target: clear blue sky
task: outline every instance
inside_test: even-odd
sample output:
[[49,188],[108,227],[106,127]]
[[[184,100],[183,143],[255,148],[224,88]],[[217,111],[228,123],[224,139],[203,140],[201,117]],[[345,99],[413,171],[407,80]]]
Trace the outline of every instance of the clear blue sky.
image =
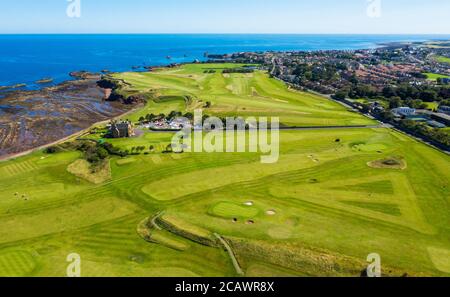
[[0,33],[370,33],[393,34],[397,33],[418,34],[450,34],[450,0],[381,0],[381,18],[369,18],[366,12],[370,0],[81,0],[81,18],[69,18],[66,14],[66,8],[69,4],[68,0],[2,0],[0,6]]

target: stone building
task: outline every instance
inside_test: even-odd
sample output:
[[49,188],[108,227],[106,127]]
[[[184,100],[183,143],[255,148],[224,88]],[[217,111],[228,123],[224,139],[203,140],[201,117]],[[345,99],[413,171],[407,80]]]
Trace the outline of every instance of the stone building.
[[111,137],[116,138],[125,138],[130,137],[135,135],[134,133],[134,129],[132,123],[129,121],[122,121],[118,122],[115,121],[111,122],[110,131]]

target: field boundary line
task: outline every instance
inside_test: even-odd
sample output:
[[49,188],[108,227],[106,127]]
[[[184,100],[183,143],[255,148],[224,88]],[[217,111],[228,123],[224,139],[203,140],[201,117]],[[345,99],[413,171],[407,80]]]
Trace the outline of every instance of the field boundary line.
[[232,261],[234,267],[236,271],[239,275],[244,275],[244,273],[238,262],[232,249],[229,245],[218,233],[214,233],[214,236],[220,241],[227,251]]
[[161,217],[164,213],[162,210],[161,212],[160,212],[155,216],[151,219],[151,223],[153,227],[160,231],[164,230],[163,229],[163,228],[159,226],[156,222],[157,219]]

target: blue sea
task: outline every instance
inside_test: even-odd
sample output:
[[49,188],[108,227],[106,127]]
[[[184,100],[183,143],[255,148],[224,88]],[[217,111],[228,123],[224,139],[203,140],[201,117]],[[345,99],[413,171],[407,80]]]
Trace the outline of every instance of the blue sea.
[[177,62],[190,62],[196,59],[203,60],[205,52],[212,54],[220,54],[247,51],[329,50],[334,49],[354,49],[375,48],[382,43],[402,41],[420,41],[450,39],[450,35],[319,35],[168,35],[157,35],[0,35],[0,86],[26,83],[28,88],[32,89],[40,87],[34,83],[40,79],[50,77],[57,83],[70,79],[68,72],[81,70],[98,71],[105,69],[112,71],[124,71],[131,70],[133,66],[145,66],[162,65]]

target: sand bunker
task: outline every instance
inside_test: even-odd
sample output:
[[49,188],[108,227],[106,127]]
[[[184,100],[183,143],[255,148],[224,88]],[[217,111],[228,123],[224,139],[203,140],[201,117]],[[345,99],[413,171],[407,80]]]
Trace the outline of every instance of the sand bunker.
[[276,211],[274,210],[270,210],[266,211],[266,214],[270,216],[272,216],[276,215]]
[[320,161],[317,157],[316,159],[314,155],[309,155],[308,158],[310,158],[313,162],[317,163]]
[[386,169],[394,169],[403,170],[407,168],[407,164],[403,157],[389,157],[387,158],[370,162],[367,163],[368,166],[373,168]]
[[249,220],[245,223],[248,225],[252,225],[256,223],[252,220]]
[[253,206],[254,202],[253,204],[253,201],[248,201],[244,203],[244,205],[249,206]]

